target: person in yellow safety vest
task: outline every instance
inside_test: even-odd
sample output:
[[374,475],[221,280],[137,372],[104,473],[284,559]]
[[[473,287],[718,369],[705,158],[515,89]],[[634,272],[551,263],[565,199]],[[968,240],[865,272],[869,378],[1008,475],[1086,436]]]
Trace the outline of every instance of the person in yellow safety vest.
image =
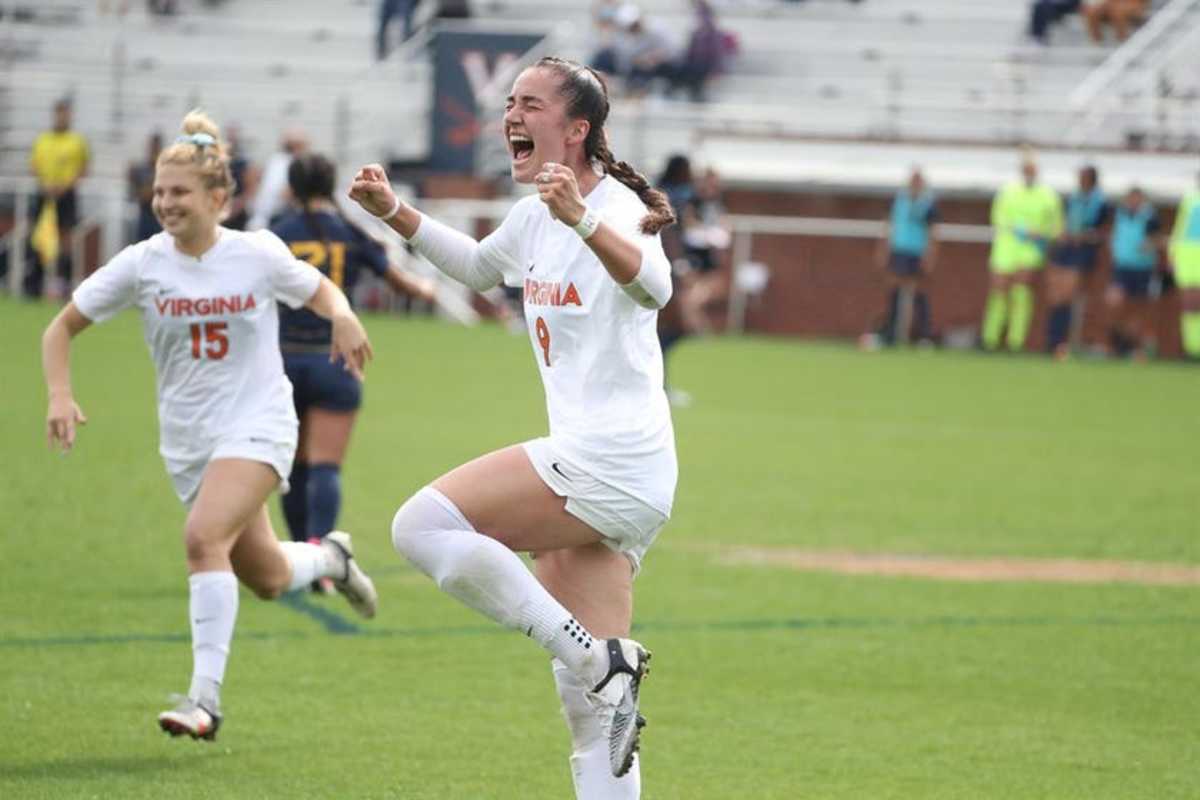
[[1180,290],[1182,303],[1181,318],[1181,330],[1184,353],[1189,359],[1200,360],[1200,187],[1185,195],[1178,209],[1170,242],[1170,261],[1177,286]]
[[50,283],[51,292],[63,293],[67,289],[59,285],[69,272],[69,237],[78,217],[77,183],[87,172],[90,155],[87,141],[83,135],[71,129],[72,107],[69,100],[61,99],[55,103],[53,128],[38,135],[30,151],[29,165],[39,185],[34,213],[35,225],[33,240],[34,250],[39,255],[39,263],[27,273],[24,288],[27,295],[41,295],[44,272],[57,267],[59,280]]
[[1038,166],[1029,152],[1022,157],[1020,180],[1009,183],[998,192],[992,204],[991,221],[994,230],[990,261],[990,283],[982,330],[982,343],[987,350],[997,350],[1007,323],[1007,347],[1014,352],[1023,350],[1033,316],[1034,304],[1033,282],[1037,271],[1044,267],[1048,246],[1061,235],[1063,228],[1063,213],[1061,199],[1055,190],[1038,181]]

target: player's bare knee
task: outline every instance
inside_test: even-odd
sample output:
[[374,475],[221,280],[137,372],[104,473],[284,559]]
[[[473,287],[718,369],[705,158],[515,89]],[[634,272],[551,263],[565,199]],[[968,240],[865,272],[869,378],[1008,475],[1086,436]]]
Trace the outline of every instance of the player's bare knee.
[[190,516],[185,523],[184,534],[185,553],[189,563],[203,562],[219,556],[223,553],[223,544],[221,540],[220,533],[214,526],[198,518]]
[[258,599],[268,601],[275,600],[283,594],[287,587],[285,583],[277,581],[273,582],[263,581],[258,581],[254,582],[244,581]]

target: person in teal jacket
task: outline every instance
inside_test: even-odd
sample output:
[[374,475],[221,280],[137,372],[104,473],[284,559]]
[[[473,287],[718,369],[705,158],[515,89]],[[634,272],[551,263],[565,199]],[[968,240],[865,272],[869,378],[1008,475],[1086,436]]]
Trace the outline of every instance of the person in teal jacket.
[[1099,172],[1091,165],[1080,168],[1078,175],[1078,188],[1067,197],[1065,230],[1051,251],[1046,278],[1046,302],[1048,306],[1046,349],[1061,361],[1070,353],[1070,335],[1073,324],[1080,324],[1082,320],[1074,320],[1075,314],[1082,312],[1082,304],[1075,301],[1081,297],[1084,282],[1094,269],[1105,238],[1105,230],[1111,217],[1112,209],[1099,184]]
[[1033,284],[1037,271],[1044,267],[1048,246],[1062,234],[1063,216],[1061,199],[1055,190],[1038,181],[1038,168],[1031,155],[1026,154],[1022,161],[1020,179],[1005,186],[994,198],[991,213],[993,240],[990,258],[990,286],[982,328],[982,343],[987,350],[997,350],[1007,326],[1007,347],[1014,352],[1023,351],[1035,306]]
[[1182,303],[1181,320],[1181,332],[1185,357],[1200,361],[1200,187],[1185,195],[1177,211],[1170,242],[1170,261],[1176,284],[1180,291]]
[[1110,334],[1113,353],[1120,355],[1133,354],[1143,358],[1152,347],[1154,339],[1152,311],[1156,293],[1156,273],[1159,261],[1158,234],[1161,224],[1156,210],[1139,187],[1132,187],[1115,210],[1109,243],[1113,268],[1112,279],[1104,297],[1111,321]]
[[879,266],[888,270],[890,290],[887,315],[878,337],[887,344],[908,340],[910,333],[915,340],[928,340],[932,337],[931,316],[926,287],[935,263],[937,248],[934,224],[937,218],[936,198],[930,190],[921,171],[914,167],[906,187],[898,192],[893,201],[887,225],[887,235],[880,243],[877,259]]

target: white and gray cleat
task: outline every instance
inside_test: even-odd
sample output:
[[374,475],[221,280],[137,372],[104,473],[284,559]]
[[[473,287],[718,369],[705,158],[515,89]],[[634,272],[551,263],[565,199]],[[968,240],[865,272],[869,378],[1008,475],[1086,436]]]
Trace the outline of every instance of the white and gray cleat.
[[639,747],[641,729],[647,723],[638,711],[639,690],[642,679],[648,674],[651,653],[637,642],[629,639],[608,639],[605,644],[609,660],[608,674],[587,694],[588,701],[600,717],[601,729],[608,739],[611,771],[615,777],[622,777],[630,770]]
[[359,566],[353,555],[351,536],[343,531],[333,531],[322,538],[322,544],[343,567],[343,578],[333,577],[333,584],[337,591],[345,597],[355,611],[364,618],[373,618],[377,610],[377,595],[373,582]]
[[176,704],[174,708],[158,714],[158,722],[161,729],[173,737],[188,735],[194,740],[200,739],[208,741],[214,741],[222,720],[215,703],[206,703],[181,695],[176,695],[172,697]]

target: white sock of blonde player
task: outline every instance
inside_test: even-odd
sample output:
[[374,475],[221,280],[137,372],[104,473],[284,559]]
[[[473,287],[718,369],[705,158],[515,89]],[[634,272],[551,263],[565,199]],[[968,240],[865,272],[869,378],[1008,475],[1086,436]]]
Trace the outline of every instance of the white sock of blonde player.
[[312,582],[320,578],[329,577],[339,579],[343,577],[343,566],[330,556],[331,552],[326,546],[305,542],[283,541],[279,544],[291,566],[292,577],[287,591],[292,591],[309,586]]
[[219,701],[219,689],[225,670],[238,609],[238,584],[233,572],[209,571],[189,575],[189,611],[191,623],[194,661],[193,676],[188,696],[203,703],[215,712]]
[[611,770],[608,739],[603,734],[597,717],[586,699],[588,687],[557,658],[552,663],[553,674],[572,742],[570,764],[577,800],[635,800],[640,797],[640,755],[636,756],[630,770],[621,778],[614,777]]
[[570,670],[592,685],[600,681],[607,670],[607,654],[602,642],[596,640],[550,595],[517,555],[498,541],[477,532],[451,500],[432,487],[425,487],[408,500],[395,515],[392,528],[393,543],[397,550],[445,591],[465,604],[507,627],[519,630],[538,642]]

